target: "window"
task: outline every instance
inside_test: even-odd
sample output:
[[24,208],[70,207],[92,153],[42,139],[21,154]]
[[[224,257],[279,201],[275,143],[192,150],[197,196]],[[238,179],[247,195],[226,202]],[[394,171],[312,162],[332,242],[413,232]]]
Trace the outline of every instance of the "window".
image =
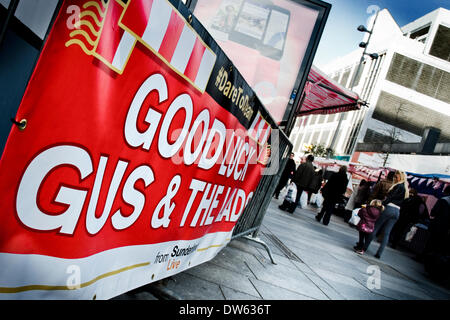
[[[354,87],[358,86],[360,82],[361,76],[363,72],[366,65],[366,62],[364,61],[359,70],[360,71],[356,70],[358,69],[358,66],[355,67],[354,75],[353,75]],[[358,73],[356,72],[358,71]]]
[[303,140],[304,144],[309,144],[311,135],[311,132],[308,132],[305,137],[304,142]]
[[330,133],[330,131],[328,130],[323,132],[321,137],[320,140],[320,144],[324,145],[325,147],[328,140]]
[[415,39],[422,38],[428,34],[430,27],[431,26],[426,26],[411,33],[410,36],[411,39]]
[[318,131],[314,132],[314,133],[312,137],[311,143],[314,144],[318,144],[318,139],[320,132],[321,131]]
[[450,73],[402,55],[395,52],[386,79],[393,82],[421,93],[448,103],[450,103],[450,90],[447,89],[450,87]]
[[341,85],[346,86],[347,86],[347,83],[350,76],[351,68],[349,68],[345,70],[341,80],[340,83]]
[[431,55],[447,61],[450,61],[450,28],[443,26],[444,25],[439,25],[439,26],[432,44],[429,54]]
[[296,140],[295,147],[292,149],[296,152],[299,152],[300,151],[299,147],[300,149],[300,144],[302,140],[303,135],[301,134],[300,133],[297,137],[297,142]]
[[340,74],[338,71],[332,78],[332,80],[336,81],[337,82],[338,82],[340,75]]

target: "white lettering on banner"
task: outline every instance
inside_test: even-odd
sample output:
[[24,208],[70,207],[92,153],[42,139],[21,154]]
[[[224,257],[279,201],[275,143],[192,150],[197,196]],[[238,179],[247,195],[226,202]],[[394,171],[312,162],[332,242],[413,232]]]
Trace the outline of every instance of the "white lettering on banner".
[[42,152],[32,160],[22,177],[18,190],[16,201],[16,208],[19,219],[28,227],[33,229],[46,231],[60,228],[60,233],[68,234],[72,234],[76,226],[88,191],[69,188],[61,186],[55,199],[56,202],[69,205],[66,211],[58,215],[48,215],[41,211],[35,201],[38,195],[39,188],[46,175],[56,167],[60,166],[69,165],[74,167],[79,170],[81,181],[92,173],[93,167],[90,155],[84,150],[78,147],[72,146],[58,146],[46,150]]
[[[210,129],[211,116],[208,109],[204,109],[199,113],[191,126],[193,115],[193,103],[191,97],[185,92],[174,99],[168,108],[163,119],[161,113],[155,110],[150,106],[147,112],[145,122],[150,125],[145,132],[140,132],[137,128],[137,118],[144,101],[149,94],[154,91],[158,94],[158,104],[165,102],[168,97],[168,90],[166,81],[161,74],[154,74],[145,80],[137,92],[130,106],[125,123],[125,137],[128,144],[133,147],[140,147],[145,150],[149,151],[162,118],[157,146],[161,156],[165,158],[171,158],[183,148],[183,161],[187,166],[197,163],[198,167],[207,170],[212,168],[220,158],[223,147],[226,142],[226,127],[220,120],[215,119]],[[255,148],[245,141],[246,132],[233,131],[232,135],[220,165],[219,174],[228,178],[232,176],[234,180],[244,181],[248,166],[256,152]],[[176,114],[184,109],[184,121],[181,129],[173,130],[172,135],[177,132],[178,136],[173,143],[169,143],[169,129]],[[210,158],[207,158],[215,136],[218,136],[218,144]],[[196,133],[201,128],[201,136],[193,152],[192,147]],[[242,169],[238,169],[240,163],[246,161]]]
[[[181,183],[181,176],[177,175],[172,178],[172,179],[167,189],[167,193],[165,197],[161,199],[156,208],[153,214],[151,224],[152,228],[158,228],[162,226],[166,229],[169,225],[170,221],[170,217],[175,207],[175,203],[171,202],[172,199],[177,193]],[[163,209],[163,217],[159,218],[161,209]]]
[[149,124],[149,128],[143,133],[139,132],[136,125],[138,115],[141,107],[147,95],[154,90],[158,93],[158,103],[164,102],[168,97],[168,90],[166,82],[162,75],[158,74],[155,74],[146,79],[137,92],[130,106],[126,119],[124,128],[126,141],[133,147],[138,147],[142,146],[144,150],[149,150],[161,118],[161,114],[150,107],[144,120]]
[[[124,230],[133,225],[139,218],[144,209],[146,201],[145,193],[135,188],[136,181],[143,180],[145,190],[155,181],[154,171],[146,164],[140,164],[132,170],[128,168],[131,161],[124,159],[117,160],[111,180],[105,182],[105,172],[110,160],[108,156],[101,155],[95,167],[89,152],[81,147],[69,145],[52,146],[35,156],[26,169],[20,181],[16,201],[16,208],[19,219],[23,224],[32,229],[46,231],[58,230],[61,234],[74,234],[89,191],[91,191],[89,201],[87,205],[85,227],[89,234],[94,235],[100,232],[110,217],[114,230]],[[125,140],[132,147],[149,151],[161,122],[157,146],[160,155],[165,158],[170,158],[184,147],[183,158],[186,165],[192,165],[198,160],[198,167],[204,170],[210,170],[219,160],[226,142],[227,130],[224,124],[215,118],[210,128],[211,119],[209,109],[202,109],[193,122],[193,103],[191,98],[186,92],[174,98],[164,115],[149,106],[145,119],[148,126],[144,133],[137,129],[137,118],[145,99],[153,91],[158,95],[157,104],[165,102],[168,98],[168,89],[166,80],[159,74],[153,74],[145,80],[138,90],[129,107],[124,126]],[[189,227],[204,226],[223,221],[236,222],[253,194],[247,195],[243,189],[228,187],[225,197],[222,196],[226,186],[207,182],[192,178],[189,188],[191,193],[183,213],[179,227],[183,227],[190,216]],[[68,205],[66,210],[58,215],[44,212],[42,207],[38,205],[39,190],[44,180],[60,167],[68,167],[79,171],[80,182],[95,172],[93,184],[89,189],[61,184],[53,202]],[[226,153],[218,167],[218,174],[236,181],[244,181],[248,166],[256,150],[245,138],[244,131],[240,132],[236,130],[229,134],[232,138],[226,148]],[[168,186],[166,195],[160,200],[154,210],[149,224],[152,228],[169,227],[175,206],[174,199],[181,185],[181,175],[175,175]],[[176,114],[182,110],[184,115],[183,125],[178,136],[173,143],[168,141],[169,129]],[[131,214],[124,214],[120,208],[112,213],[114,201],[121,196],[123,202],[134,208]],[[102,192],[106,194],[105,204],[97,203]],[[192,209],[193,205],[200,193],[201,197],[198,207]],[[103,208],[100,215],[97,215],[97,208]],[[193,140],[201,130],[200,139]],[[122,195],[118,194],[123,181]],[[221,209],[213,215],[220,204]]]
[[203,146],[206,140],[208,134],[207,130],[203,130],[200,141],[197,147],[194,152],[191,152],[191,146],[196,132],[200,125],[203,124],[203,128],[209,128],[210,115],[208,110],[204,108],[200,113],[194,122],[194,123],[187,138],[186,145],[184,149],[184,161],[187,166],[193,164],[200,154],[202,150],[202,146]]
[[[187,94],[183,94],[175,98],[175,99],[171,104],[165,115],[160,131],[158,143],[158,149],[160,154],[165,158],[169,158],[175,155],[181,147],[188,133],[188,129],[192,118],[193,109],[193,105],[191,97]],[[185,120],[183,126],[179,135],[176,141],[172,144],[169,143],[168,138],[169,127],[172,122],[174,118],[176,113],[181,109],[185,109]]]
[[87,229],[90,234],[95,234],[99,232],[105,224],[110,212],[120,183],[123,177],[125,171],[129,163],[119,160],[118,162],[109,188],[105,205],[102,214],[99,219],[96,216],[96,210],[104,173],[107,161],[107,157],[102,156],[100,159],[100,164],[96,176],[93,189],[92,195],[89,204],[87,212],[86,221],[86,225]]
[[[226,137],[226,128],[224,124],[219,120],[215,119],[213,124],[209,132],[209,135],[207,140],[201,157],[198,164],[199,168],[207,170],[211,169],[217,161],[220,155],[224,145]],[[219,142],[217,147],[215,150],[215,154],[210,157],[212,158],[206,158],[210,150],[213,140],[216,135],[216,132],[219,137]]]
[[145,203],[145,195],[139,191],[134,188],[134,184],[141,178],[144,182],[146,188],[155,180],[154,175],[152,169],[148,166],[144,165],[138,167],[131,173],[126,182],[124,186],[123,194],[122,194],[124,201],[133,206],[134,210],[130,215],[126,217],[122,215],[120,208],[112,217],[112,223],[114,228],[118,230],[126,229],[132,225],[139,217],[144,207]]
[[190,210],[198,192],[203,191],[207,183],[196,179],[192,179],[189,189],[193,191],[192,192],[185,209],[180,225],[180,227],[183,227]]
[[[60,215],[47,214],[39,209],[37,204],[38,192],[45,177],[59,167],[64,166],[73,166],[80,172],[81,182],[93,172],[92,160],[88,152],[79,147],[64,145],[50,148],[37,155],[27,168],[20,182],[17,196],[16,207],[19,219],[27,226],[33,229],[47,231],[59,229],[59,233],[72,234],[76,227],[84,205],[88,191],[61,186],[55,198],[56,202],[69,205],[68,209]],[[229,198],[231,187],[229,187],[221,208],[216,218],[211,214],[220,204],[219,196],[223,194],[225,186],[208,183],[193,178],[189,188],[192,192],[183,214],[180,227],[183,227],[191,211],[192,205],[199,192],[204,192],[189,227],[209,225],[214,222],[229,221],[233,222],[237,221],[254,192],[246,196],[245,191],[235,187]],[[101,216],[97,218],[95,213],[97,208],[100,191],[104,181],[104,173],[108,161],[108,157],[102,156],[99,161],[86,216],[86,230],[92,235],[96,234],[103,228],[111,213],[113,203],[117,196],[117,191],[124,177],[128,162],[120,159],[117,163],[109,187],[108,192]],[[134,185],[138,179],[143,179],[146,189],[155,179],[152,169],[146,165],[140,165],[131,172],[126,179],[122,192],[123,200],[134,207],[133,213],[125,217],[120,209],[112,215],[111,220],[114,229],[121,230],[128,228],[136,222],[143,210],[146,198],[143,193],[135,189]],[[176,195],[181,184],[181,176],[175,175],[168,187],[166,196],[162,198],[155,209],[151,221],[152,228],[168,227],[171,221],[170,217],[175,207],[172,198]],[[159,216],[162,209],[162,217]]]

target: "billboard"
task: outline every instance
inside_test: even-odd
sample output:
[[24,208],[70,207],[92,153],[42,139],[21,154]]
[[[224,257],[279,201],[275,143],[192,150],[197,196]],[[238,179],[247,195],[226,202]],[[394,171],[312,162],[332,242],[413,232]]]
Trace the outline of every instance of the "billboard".
[[276,125],[253,91],[218,45],[181,2],[164,0],[92,1],[65,0],[48,37],[22,100],[0,162],[0,213],[2,221],[0,239],[0,299],[34,298],[107,299],[140,286],[172,275],[211,259],[230,241],[234,226],[254,193],[266,165],[271,131]]
[[246,80],[251,86],[277,123],[282,121],[289,103],[292,104],[299,86],[299,73],[307,58],[311,54],[308,50],[317,32],[317,25],[321,20],[321,14],[319,10],[306,1],[276,0],[198,0],[194,12],[197,18],[204,23],[207,29],[238,68]]

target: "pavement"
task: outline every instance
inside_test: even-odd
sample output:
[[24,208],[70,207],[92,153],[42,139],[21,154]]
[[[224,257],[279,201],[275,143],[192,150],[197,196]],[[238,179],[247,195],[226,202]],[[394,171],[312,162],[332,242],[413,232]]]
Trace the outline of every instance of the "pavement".
[[358,255],[352,249],[358,239],[357,231],[344,222],[342,217],[333,216],[328,227],[316,221],[315,216],[319,209],[315,207],[304,209],[297,208],[293,215],[278,209],[281,200],[272,199],[257,237],[268,245],[276,264],[272,263],[268,253],[261,244],[242,238],[233,240],[212,260],[155,283],[150,284],[114,298],[118,300],[155,300],[160,299],[199,300],[446,300],[450,299],[450,291],[431,280],[427,275],[423,265],[414,259],[415,255],[403,250],[395,250],[387,246],[380,260],[373,257],[379,245],[375,240],[364,255]]

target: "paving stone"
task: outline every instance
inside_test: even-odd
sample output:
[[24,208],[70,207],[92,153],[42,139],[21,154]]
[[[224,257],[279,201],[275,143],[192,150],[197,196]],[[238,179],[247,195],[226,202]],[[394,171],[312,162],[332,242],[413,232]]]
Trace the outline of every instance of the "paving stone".
[[255,275],[256,279],[257,279],[276,286],[282,288],[316,299],[328,299],[326,295],[310,280],[299,270],[293,265],[293,268],[287,267],[283,265],[273,265],[261,266],[257,264],[250,264],[249,267]]
[[386,297],[378,295],[372,292],[365,286],[354,279],[350,277],[336,273],[326,270],[317,268],[315,271],[320,277],[338,292],[347,299],[352,300],[369,300],[373,299],[380,300],[385,300]]
[[214,283],[219,285],[223,285],[231,288],[254,296],[258,296],[257,292],[246,276],[240,274],[235,272],[213,264],[209,262],[205,262],[205,263],[185,271],[186,272],[197,277]]
[[343,296],[325,281],[317,275],[309,273],[305,274],[323,293],[331,300],[345,300],[345,297]]
[[172,280],[166,281],[164,287],[168,290],[175,292],[178,297],[185,300],[224,300],[224,296],[218,284],[200,278],[192,275],[186,272],[182,272],[171,277]]
[[253,254],[239,250],[235,248],[231,247],[226,247],[218,253],[210,262],[218,266],[243,275],[246,276],[252,276],[252,274],[245,263],[250,257],[253,259]]
[[223,294],[224,295],[226,300],[262,300],[261,296],[255,296],[244,293],[225,286],[220,286],[221,289]]
[[249,279],[254,285],[264,300],[314,300],[313,298],[305,295],[300,294],[297,292],[286,289],[273,284],[274,283],[269,283],[256,279]]

